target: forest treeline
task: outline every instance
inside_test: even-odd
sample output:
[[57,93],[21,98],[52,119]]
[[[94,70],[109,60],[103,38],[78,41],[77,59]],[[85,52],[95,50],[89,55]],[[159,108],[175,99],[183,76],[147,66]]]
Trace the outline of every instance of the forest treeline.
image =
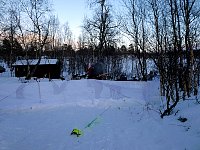
[[[38,62],[36,66],[40,64],[41,59],[44,55],[53,58],[63,59],[68,57],[73,58],[74,63],[83,63],[84,65],[90,62],[95,62],[107,58],[104,56],[113,56],[113,60],[116,55],[126,54],[137,59],[136,67],[141,80],[147,81],[147,59],[152,59],[156,65],[159,73],[160,83],[160,90],[161,96],[165,96],[166,100],[166,107],[161,113],[161,117],[172,114],[174,108],[180,100],[188,97],[195,96],[198,103],[198,93],[200,70],[199,52],[200,46],[200,0],[121,0],[117,2],[110,0],[88,0],[87,5],[92,11],[91,17],[85,17],[82,24],[82,32],[76,42],[74,41],[72,32],[67,22],[63,25],[61,25],[53,10],[53,5],[47,0],[0,0],[0,23],[1,59],[3,59],[11,66],[19,56],[25,59],[37,58]],[[31,78],[35,70],[26,75]],[[114,7],[118,4],[118,7]]]

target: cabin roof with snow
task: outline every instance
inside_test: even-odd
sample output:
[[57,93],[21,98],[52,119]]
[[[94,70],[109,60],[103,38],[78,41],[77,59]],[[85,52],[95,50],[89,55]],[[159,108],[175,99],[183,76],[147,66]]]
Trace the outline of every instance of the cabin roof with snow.
[[[61,68],[61,61],[60,63],[58,59],[48,59],[42,58],[38,66],[36,67],[37,64],[39,59],[21,60],[16,61],[13,65],[13,66],[15,69],[15,76],[18,77],[26,77],[28,73],[34,71],[33,76],[33,77],[44,78],[42,77],[47,77],[53,79],[58,79],[60,78]],[[28,66],[30,67],[27,67]]]
[[[25,65],[29,65],[27,64],[32,65],[36,65],[39,59],[32,59],[28,60],[19,60],[14,63],[13,66]],[[41,59],[39,66],[40,65],[46,65],[53,64],[57,64],[58,60],[59,59]]]

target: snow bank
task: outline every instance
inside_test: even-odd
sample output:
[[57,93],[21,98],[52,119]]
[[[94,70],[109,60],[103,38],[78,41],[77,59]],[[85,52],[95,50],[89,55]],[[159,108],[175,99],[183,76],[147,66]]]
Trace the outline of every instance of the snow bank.
[[[176,109],[177,114],[161,119],[159,115],[155,110],[160,106],[159,89],[158,91],[159,83],[155,81],[151,82],[125,82],[88,80],[66,81],[53,80],[52,83],[45,79],[38,82],[33,80],[27,83],[22,83],[16,78],[10,78],[0,77],[0,85],[0,150],[13,150],[17,149],[24,150],[56,150],[89,150],[87,149],[96,150],[200,150],[200,130],[199,126],[200,120],[199,116],[200,112],[199,105],[195,104],[195,101],[185,101],[179,104]],[[70,135],[71,131],[75,128],[81,129],[84,134],[79,138]],[[184,117],[189,120],[183,123],[177,120],[180,117]],[[85,127],[95,119],[95,121],[89,128]],[[154,110],[148,109],[153,107]]]
[[39,82],[32,80],[26,83],[22,83],[16,78],[1,78],[1,85],[0,90],[1,98],[0,109],[11,109],[16,108],[14,109],[27,108],[34,108],[38,107],[62,105],[77,106],[77,105],[90,107],[94,107],[96,102],[101,106],[115,103],[119,103],[123,100],[131,103],[135,103],[135,102],[139,103],[144,104],[147,99],[148,101],[150,97],[150,92],[146,92],[151,89],[150,87],[150,83],[146,82],[121,82],[94,80],[81,80],[77,81],[75,80],[67,81],[53,80],[50,82],[47,80],[42,80]]

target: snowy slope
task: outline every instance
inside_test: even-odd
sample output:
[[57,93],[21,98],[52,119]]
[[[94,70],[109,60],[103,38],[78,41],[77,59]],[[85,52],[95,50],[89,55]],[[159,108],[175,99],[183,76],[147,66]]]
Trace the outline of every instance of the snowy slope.
[[[199,125],[200,121],[199,117],[200,111],[199,106],[193,100],[181,102],[175,110],[180,110],[175,117],[174,115],[160,119],[158,109],[161,103],[158,87],[159,85],[158,81],[148,82],[126,82],[104,81],[88,80],[64,81],[54,80],[50,82],[44,79],[39,82],[33,81],[26,83],[22,83],[15,78],[0,77],[0,150],[13,150],[17,149],[24,150],[112,150],[200,150],[200,130]],[[79,137],[69,135],[74,127],[82,130],[84,134]],[[184,123],[177,120],[180,116],[189,119]],[[86,126],[94,120],[90,127]]]

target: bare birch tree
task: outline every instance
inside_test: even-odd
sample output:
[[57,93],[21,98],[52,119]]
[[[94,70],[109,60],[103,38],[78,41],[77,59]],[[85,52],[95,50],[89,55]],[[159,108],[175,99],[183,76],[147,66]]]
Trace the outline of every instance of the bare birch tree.
[[[161,113],[161,117],[164,117],[166,115],[170,115],[177,104],[180,101],[182,92],[183,89],[183,99],[185,99],[186,93],[189,98],[192,91],[197,91],[197,75],[195,75],[194,70],[198,72],[194,64],[194,55],[193,50],[195,45],[194,40],[198,35],[193,33],[197,32],[194,27],[196,27],[196,22],[194,25],[193,23],[199,16],[199,9],[198,5],[195,0],[190,1],[188,0],[180,1],[182,0],[170,0],[166,1],[160,0],[161,1],[154,0],[150,0],[149,3],[151,8],[154,31],[153,34],[155,38],[155,45],[151,47],[157,54],[155,62],[159,70],[160,76],[161,91],[161,95],[166,96],[166,107]],[[198,93],[194,93],[195,96]]]
[[147,31],[147,23],[148,25],[146,13],[147,12],[145,4],[145,2],[137,0],[122,0],[122,3],[124,7],[124,14],[121,14],[120,19],[122,23],[121,24],[121,28],[123,33],[124,33],[128,36],[130,40],[133,44],[134,54],[137,58],[138,60],[138,69],[137,73],[140,79],[143,80],[147,80],[147,66],[146,62],[147,42],[147,38],[148,40]]
[[35,68],[27,74],[27,79],[30,79],[34,74],[37,68],[37,67],[40,63],[42,57],[42,53],[46,44],[47,44],[49,34],[50,24],[50,18],[51,14],[50,13],[51,11],[48,0],[30,0],[24,1],[20,0],[23,11],[23,15],[27,18],[24,18],[31,23],[23,28],[27,31],[28,31],[27,36],[29,36],[31,37],[30,42],[33,44],[36,51],[36,58],[38,58],[38,61]]
[[[111,6],[107,4],[107,1],[105,0],[95,0],[90,3],[91,5],[95,4],[96,6],[96,7],[93,18],[91,19],[85,19],[84,29],[88,32],[92,39],[93,40],[94,40],[97,41],[98,45],[97,44],[98,50],[98,56],[101,57],[103,53],[103,50],[110,46],[108,45],[113,45],[115,42],[117,33],[118,34],[117,29],[116,31],[117,26],[112,15],[111,14]],[[94,41],[92,42],[95,43]]]
[[1,35],[4,39],[8,40],[10,44],[10,47],[6,50],[8,55],[9,59],[7,59],[8,64],[11,71],[11,75],[12,77],[12,73],[13,67],[12,69],[12,64],[15,60],[15,54],[14,50],[17,50],[14,48],[17,40],[17,25],[19,21],[19,12],[18,1],[10,0],[8,1],[2,1],[2,4],[5,6],[1,6],[3,10],[2,11],[0,17],[2,19],[0,23],[1,27],[1,31],[3,31]]
[[66,22],[63,26],[63,36],[64,44],[71,45],[73,44],[72,33],[72,31],[71,30],[68,22]]

